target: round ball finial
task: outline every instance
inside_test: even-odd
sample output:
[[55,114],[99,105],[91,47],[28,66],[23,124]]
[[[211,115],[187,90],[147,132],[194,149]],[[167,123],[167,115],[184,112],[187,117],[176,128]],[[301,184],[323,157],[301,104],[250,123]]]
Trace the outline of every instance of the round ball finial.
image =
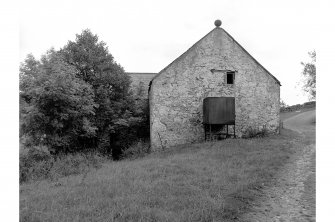
[[215,24],[216,27],[220,27],[222,23],[221,20],[215,20],[214,24]]

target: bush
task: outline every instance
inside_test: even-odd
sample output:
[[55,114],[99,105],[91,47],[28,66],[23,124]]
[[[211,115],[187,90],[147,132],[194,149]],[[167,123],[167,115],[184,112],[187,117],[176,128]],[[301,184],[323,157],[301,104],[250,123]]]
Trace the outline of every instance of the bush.
[[245,135],[244,138],[258,138],[267,136],[269,134],[267,128],[266,130],[266,126],[263,126],[261,130],[255,128],[249,127],[247,129],[244,134]]
[[85,154],[83,153],[79,153],[77,154],[64,155],[57,157],[57,158],[54,163],[52,169],[51,167],[50,175],[51,179],[58,178],[66,176],[80,174],[88,171],[89,169],[94,168],[100,168],[101,166],[102,158],[97,155],[95,155],[92,153]]
[[150,153],[150,147],[149,142],[138,141],[128,148],[124,150],[121,156],[122,158],[126,158],[135,159],[139,157],[142,157],[149,153]]
[[20,175],[19,179],[20,183],[39,180],[48,179],[57,179],[66,176],[79,174],[84,173],[92,169],[101,167],[101,163],[106,159],[93,152],[82,153],[78,153],[63,155],[54,156],[46,152],[40,150],[36,148],[30,148],[27,154],[20,155],[19,167]]
[[[53,153],[66,152],[79,152],[85,149],[93,148],[102,152],[110,152],[114,142],[118,142],[127,147],[133,142],[129,136],[135,127],[139,128],[144,120],[141,109],[137,109],[134,97],[130,91],[131,77],[124,72],[123,67],[117,64],[105,43],[99,40],[98,36],[93,34],[90,30],[84,30],[81,34],[76,36],[76,41],[70,41],[60,50],[51,49],[38,61],[31,55],[20,65],[20,134],[21,142],[26,146],[32,146],[47,145]],[[122,140],[124,132],[126,139]]]
[[280,112],[290,112],[300,110],[306,108],[312,108],[316,107],[316,101],[309,101],[311,102],[307,102],[303,104],[298,104],[290,106],[281,107],[280,110]]
[[302,105],[305,107],[316,107],[316,101],[312,101],[308,102],[306,102]]
[[25,154],[20,154],[19,161],[19,170],[20,174],[19,179],[20,183],[25,182],[32,179],[34,180],[37,179],[45,179],[48,173],[51,168],[52,163],[52,159],[51,155],[36,148],[32,148]]
[[[20,118],[20,127],[21,136],[25,136],[22,142],[27,146],[44,144],[57,152],[68,150],[72,150],[84,147],[86,145],[86,141],[96,136],[97,127],[93,124],[94,112],[97,105],[94,101],[94,91],[91,85],[76,77],[77,72],[75,68],[65,62],[61,54],[51,50],[47,55],[45,55],[34,78],[30,80],[31,85],[20,92],[21,99],[27,103],[21,107]],[[28,76],[27,72],[23,66],[20,71],[21,78]]]

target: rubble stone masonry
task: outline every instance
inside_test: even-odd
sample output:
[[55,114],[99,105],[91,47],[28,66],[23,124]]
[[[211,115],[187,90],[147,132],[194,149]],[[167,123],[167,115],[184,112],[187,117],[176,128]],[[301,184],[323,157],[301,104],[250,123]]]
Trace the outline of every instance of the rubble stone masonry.
[[131,88],[135,94],[138,93],[139,90],[143,90],[143,96],[144,98],[148,98],[148,92],[149,84],[150,82],[157,73],[139,73],[129,72],[127,73],[131,78],[132,82],[131,84]]
[[[203,99],[207,97],[235,97],[236,127],[236,136],[241,137],[247,133],[248,129],[261,130],[265,127],[270,132],[279,133],[280,87],[280,83],[254,59],[225,31],[221,27],[215,28],[187,51],[159,73],[153,80],[149,94],[150,110],[150,116],[151,146],[154,151],[180,144],[204,141],[203,112]],[[226,84],[226,71],[235,71],[235,77],[234,84]]]

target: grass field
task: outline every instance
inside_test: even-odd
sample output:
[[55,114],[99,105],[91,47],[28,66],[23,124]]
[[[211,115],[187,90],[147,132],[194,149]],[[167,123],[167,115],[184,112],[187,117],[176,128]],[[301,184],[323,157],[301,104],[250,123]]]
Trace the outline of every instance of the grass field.
[[20,185],[20,221],[234,221],[250,207],[254,199],[262,194],[262,187],[271,186],[276,175],[282,168],[306,143],[298,133],[284,129],[281,135],[275,135],[264,138],[252,139],[229,139],[222,141],[180,146],[162,153],[154,153],[140,159],[106,163],[101,169],[91,171],[86,175],[68,176],[55,181],[48,180]]

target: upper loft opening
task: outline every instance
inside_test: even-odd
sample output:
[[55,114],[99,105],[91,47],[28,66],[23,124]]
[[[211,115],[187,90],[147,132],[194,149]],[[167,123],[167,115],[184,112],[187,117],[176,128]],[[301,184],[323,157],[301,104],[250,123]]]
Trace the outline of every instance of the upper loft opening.
[[235,72],[231,71],[228,71],[227,74],[227,79],[226,77],[227,81],[226,83],[229,84],[234,84],[234,80]]

